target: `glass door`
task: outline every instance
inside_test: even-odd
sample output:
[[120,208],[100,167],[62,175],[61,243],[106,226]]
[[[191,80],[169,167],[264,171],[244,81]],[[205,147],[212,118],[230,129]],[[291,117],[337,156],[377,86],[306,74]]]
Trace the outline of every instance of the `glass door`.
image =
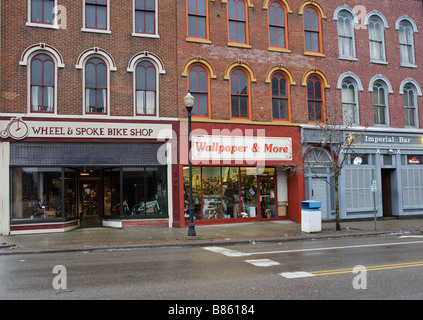
[[85,181],[80,182],[80,197],[81,210],[80,214],[81,220],[81,227],[96,227],[101,225],[101,181]]
[[258,176],[258,182],[260,187],[259,189],[258,198],[260,205],[258,206],[260,211],[259,216],[263,219],[268,219],[276,217],[276,199],[275,180],[275,176]]

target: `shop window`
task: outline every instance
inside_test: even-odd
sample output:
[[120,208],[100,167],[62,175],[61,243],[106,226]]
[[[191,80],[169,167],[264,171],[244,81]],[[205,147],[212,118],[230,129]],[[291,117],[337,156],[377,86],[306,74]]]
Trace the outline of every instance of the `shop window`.
[[239,69],[235,69],[232,73],[230,78],[231,84],[231,118],[249,118],[248,108],[249,110],[249,91],[248,76],[243,70]]
[[86,62],[85,69],[85,112],[88,114],[107,114],[107,66],[105,62],[99,58],[95,57],[90,59]]
[[53,113],[54,109],[55,99],[54,95],[55,89],[55,64],[53,59],[49,55],[42,53],[44,54],[38,54],[33,57],[31,61],[31,79],[30,90],[31,112],[38,112]]
[[311,122],[323,122],[323,92],[322,83],[319,78],[315,76],[310,76],[307,81],[307,91],[308,113],[308,120]]
[[156,97],[157,93],[156,88],[156,76],[157,72],[154,66],[151,62],[145,60],[138,63],[136,70],[136,107],[137,115],[147,115],[152,116],[156,115]]
[[228,0],[228,12],[229,34],[229,42],[231,43],[248,44],[247,33],[247,16],[246,5],[244,0]]
[[52,25],[54,20],[54,12],[53,12],[55,4],[55,0],[30,0],[31,23]]
[[207,4],[208,0],[188,0],[188,37],[193,38],[204,39],[208,39],[207,13]]
[[29,219],[34,220],[62,218],[62,170],[59,168],[12,168],[12,220],[18,220]]
[[77,181],[77,170],[65,168],[64,171],[64,196],[65,204],[64,202],[65,213],[66,217],[75,217],[78,215],[77,210],[77,196],[78,192]]
[[286,10],[284,6],[280,3],[276,1],[270,3],[268,7],[269,29],[269,37],[270,47],[288,49],[287,43],[287,39],[286,16]]
[[134,0],[135,4],[135,34],[139,34],[156,35],[156,0]]
[[113,168],[111,169],[107,169],[103,171],[104,187],[104,192],[103,190],[104,195],[103,212],[104,217],[115,218],[119,218],[121,214],[120,205],[121,207],[121,191],[120,172],[120,168]]
[[167,188],[166,167],[146,167],[144,168],[123,168],[122,177],[122,209],[121,213],[125,216],[132,216],[137,218],[162,217],[167,217]]
[[[222,219],[258,217],[258,194],[257,188],[258,178],[256,168],[222,167],[193,167],[193,198],[194,218],[197,220]],[[189,219],[189,172],[188,167],[184,167],[184,189],[185,219]],[[275,168],[267,168],[259,173],[273,178],[275,174]]]
[[192,115],[207,116],[209,107],[208,106],[209,97],[208,96],[208,81],[209,77],[207,71],[202,66],[198,65],[194,65],[194,66],[190,68],[189,75],[189,90],[191,94],[195,97],[195,103],[192,111]]

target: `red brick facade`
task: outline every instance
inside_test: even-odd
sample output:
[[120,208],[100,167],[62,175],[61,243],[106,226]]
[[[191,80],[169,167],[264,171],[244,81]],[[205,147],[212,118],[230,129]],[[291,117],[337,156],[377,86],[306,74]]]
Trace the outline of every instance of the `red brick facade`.
[[[389,123],[388,127],[399,128],[404,128],[404,117],[403,96],[399,93],[401,84],[406,78],[413,78],[419,86],[423,85],[423,78],[420,70],[423,59],[423,39],[420,31],[413,33],[414,41],[415,67],[401,67],[399,36],[399,32],[396,27],[398,19],[405,18],[409,21],[414,21],[418,29],[423,24],[422,1],[408,0],[410,1],[348,1],[347,6],[356,13],[358,22],[355,26],[355,41],[357,62],[339,59],[338,48],[338,38],[337,23],[333,20],[336,9],[343,5],[346,1],[325,1],[324,8],[328,15],[328,20],[324,27],[324,44],[326,55],[325,63],[326,74],[332,87],[327,96],[327,108],[341,107],[341,90],[337,89],[338,78],[346,72],[353,72],[360,80],[364,90],[358,93],[359,103],[360,125],[374,127],[372,100],[372,92],[369,92],[369,85],[372,78],[378,75],[384,76],[392,86],[393,93],[389,93]],[[366,22],[366,16],[374,12],[386,19],[388,28],[384,29],[384,35],[386,58],[386,64],[370,63],[369,32]],[[419,108],[418,113],[420,129],[423,121],[422,106],[423,100],[419,96],[417,99]]]
[[116,0],[108,1],[110,8],[110,33],[96,33],[81,31],[83,24],[83,1],[67,0],[58,0],[58,5],[67,10],[61,12],[66,18],[66,28],[57,29],[27,26],[28,16],[28,0],[21,1],[2,1],[1,12],[2,76],[1,81],[0,112],[7,113],[27,113],[27,67],[19,65],[21,56],[27,48],[35,44],[44,43],[52,47],[60,53],[64,60],[65,68],[58,69],[57,78],[57,115],[81,115],[83,110],[83,71],[75,68],[78,58],[85,50],[97,47],[102,49],[112,57],[116,64],[117,71],[110,71],[110,93],[111,116],[133,116],[134,112],[133,91],[133,73],[127,72],[129,62],[134,55],[147,51],[159,57],[163,63],[166,74],[160,76],[160,117],[177,117],[176,105],[176,47],[175,2],[170,0],[163,0],[157,1],[160,16],[158,20],[158,38],[139,37],[133,36],[133,0]]

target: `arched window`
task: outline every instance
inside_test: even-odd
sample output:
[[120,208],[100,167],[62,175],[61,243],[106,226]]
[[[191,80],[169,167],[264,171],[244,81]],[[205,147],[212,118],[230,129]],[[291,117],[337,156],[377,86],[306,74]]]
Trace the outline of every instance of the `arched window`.
[[388,89],[383,81],[379,80],[376,80],[373,85],[373,99],[374,121],[374,125],[384,125],[382,126],[388,125],[388,92],[387,94]]
[[280,2],[274,1],[269,4],[268,8],[269,28],[269,41],[270,47],[283,48],[287,49],[287,37],[286,14],[286,9]]
[[209,77],[207,72],[203,66],[199,65],[195,65],[190,68],[189,75],[189,90],[191,94],[195,97],[195,103],[192,112],[193,115],[204,116],[208,116],[209,105],[208,86],[208,79]]
[[322,52],[321,43],[322,39],[321,38],[321,19],[320,15],[314,7],[310,6],[305,9],[303,14],[304,16],[304,27],[305,47],[305,51],[320,53]]
[[403,94],[404,116],[404,123],[405,127],[418,127],[417,106],[417,91],[416,87],[412,84],[411,83],[407,83],[403,88]]
[[344,125],[348,126],[355,125],[359,125],[359,119],[358,96],[358,85],[353,78],[345,78],[342,83],[342,99],[343,121]]
[[308,120],[311,122],[322,122],[324,117],[323,94],[323,88],[321,80],[316,76],[313,75],[308,78],[307,83],[307,91],[308,113]]
[[246,6],[244,0],[228,0],[228,11],[229,33],[229,42],[239,43],[244,44],[248,44],[247,33],[247,15]]
[[289,84],[287,78],[281,72],[277,72],[273,74],[271,81],[272,93],[272,115],[273,119],[278,120],[289,120],[289,101],[288,96]]
[[350,12],[346,10],[343,10],[339,12],[337,19],[338,33],[339,57],[349,59],[356,57],[355,45],[354,32],[354,18]]
[[399,24],[399,38],[400,48],[401,66],[415,66],[414,44],[414,40],[413,35],[414,29],[410,22],[406,20],[402,20]]
[[100,58],[94,57],[88,60],[85,65],[85,112],[93,114],[107,114],[107,89],[108,91],[107,67],[106,63]]
[[230,78],[231,90],[231,118],[249,118],[249,80],[247,75],[245,71],[241,69],[236,69],[232,71]]
[[55,89],[55,64],[53,59],[48,54],[41,53],[34,56],[31,61],[31,78],[30,89],[31,99],[30,97],[31,105],[31,112],[44,112],[53,113],[55,108],[55,99],[54,95]]
[[371,15],[368,21],[369,36],[370,54],[370,58],[372,62],[386,62],[385,45],[384,33],[385,25],[384,21],[377,15]]
[[136,115],[156,115],[156,70],[153,64],[148,61],[144,60],[139,62],[136,68]]

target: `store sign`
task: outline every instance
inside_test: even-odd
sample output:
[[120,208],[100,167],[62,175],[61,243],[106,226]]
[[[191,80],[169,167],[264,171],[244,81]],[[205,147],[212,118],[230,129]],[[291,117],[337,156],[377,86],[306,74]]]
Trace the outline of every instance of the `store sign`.
[[415,156],[412,157],[408,159],[408,163],[411,165],[417,165],[421,164],[421,163],[420,159]]
[[423,137],[421,136],[389,135],[369,135],[365,134],[363,135],[359,135],[355,136],[355,143],[375,144],[376,145],[384,144],[405,145],[419,145],[423,144]]
[[209,136],[192,136],[192,156],[193,160],[199,160],[220,161],[224,160],[233,161],[288,161],[292,160],[292,138],[270,137],[257,137],[223,136],[207,135]]
[[52,121],[39,121],[35,120],[27,121],[17,117],[7,121],[0,121],[0,137],[4,139],[9,138],[20,140],[27,138],[79,138],[102,139],[159,139],[168,139],[172,138],[172,128],[170,124],[157,124],[123,123],[101,122],[74,122]]

